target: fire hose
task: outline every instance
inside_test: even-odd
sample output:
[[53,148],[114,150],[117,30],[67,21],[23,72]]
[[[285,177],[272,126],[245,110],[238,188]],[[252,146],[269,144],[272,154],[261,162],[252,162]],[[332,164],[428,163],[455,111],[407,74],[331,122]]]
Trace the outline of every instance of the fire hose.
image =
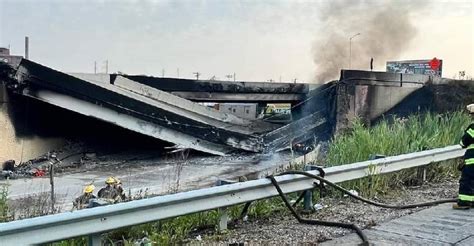
[[[381,203],[367,199],[357,195],[346,189],[324,178],[324,172],[320,167],[318,170],[322,176],[315,175],[304,171],[288,171],[278,174],[277,176],[293,174],[306,176],[315,179],[319,181],[319,185],[322,189],[324,183],[344,193],[351,197],[361,201],[368,204],[384,208],[397,209],[407,209],[421,207],[431,206],[446,203],[452,203],[457,201],[457,199],[445,199],[421,203],[414,204],[400,205],[394,205]],[[354,224],[328,221],[305,219],[298,214],[294,208],[294,205],[298,202],[295,202],[292,206],[287,199],[273,175],[267,177],[272,183],[275,187],[284,203],[289,210],[292,214],[299,222],[304,224],[319,225],[333,227],[339,227],[354,230],[363,242],[359,245],[369,245],[369,242],[366,236],[358,226]],[[302,196],[300,196],[297,201],[301,199]]]

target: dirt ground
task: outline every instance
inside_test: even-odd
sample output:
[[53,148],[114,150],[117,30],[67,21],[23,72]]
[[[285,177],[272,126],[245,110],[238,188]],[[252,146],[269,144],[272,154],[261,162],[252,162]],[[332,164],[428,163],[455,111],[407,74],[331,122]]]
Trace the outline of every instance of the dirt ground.
[[[198,236],[202,239],[191,238],[187,243],[192,245],[196,244],[227,245],[316,245],[320,242],[343,236],[353,231],[340,228],[308,225],[298,223],[294,217],[285,211],[285,212],[266,219],[250,220],[246,222],[242,222],[223,234],[217,234],[211,233]],[[382,208],[368,205],[347,197],[340,198],[324,198],[318,202],[325,208],[308,215],[302,215],[303,217],[314,219],[350,223],[354,223],[361,228],[368,228],[387,221],[421,210],[422,208],[399,210]],[[452,198],[456,196],[458,187],[457,181],[452,180],[436,183],[427,183],[422,186],[409,188],[403,187],[398,191],[394,192],[389,196],[379,199],[374,199],[380,202],[392,204],[408,204],[443,199]]]

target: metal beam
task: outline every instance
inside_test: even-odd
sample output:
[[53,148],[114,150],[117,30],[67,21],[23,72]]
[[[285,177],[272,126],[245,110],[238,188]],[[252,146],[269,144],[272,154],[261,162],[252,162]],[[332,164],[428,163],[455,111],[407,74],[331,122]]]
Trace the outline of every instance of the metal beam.
[[[265,179],[238,183],[146,199],[66,213],[39,217],[0,224],[0,241],[6,245],[23,245],[45,243],[84,235],[95,234],[120,228],[203,211],[230,206],[251,201],[267,198],[278,195],[270,181]],[[431,163],[461,157],[465,151],[458,146],[448,146],[448,147],[413,153],[329,168],[325,169],[327,179],[334,182],[341,182],[365,177],[369,175],[387,173],[407,168],[426,165]],[[314,180],[302,175],[285,175],[276,178],[285,193],[307,190],[313,187]],[[317,170],[311,172],[317,175]]]

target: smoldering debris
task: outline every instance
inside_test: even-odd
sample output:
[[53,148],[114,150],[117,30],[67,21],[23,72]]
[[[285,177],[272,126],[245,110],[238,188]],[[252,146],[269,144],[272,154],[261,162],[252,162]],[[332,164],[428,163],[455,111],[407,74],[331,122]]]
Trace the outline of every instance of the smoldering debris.
[[[340,69],[349,68],[351,60],[351,68],[369,70],[371,58],[374,58],[374,69],[383,69],[386,61],[398,59],[402,53],[411,43],[417,34],[417,30],[413,23],[412,13],[425,7],[428,3],[401,1],[357,1],[342,0],[338,1],[322,2],[319,15],[321,24],[317,29],[317,36],[312,47],[312,55],[315,66],[315,82],[322,83],[339,77]],[[352,39],[352,59],[349,58],[350,48],[349,39],[357,33],[361,33]]]

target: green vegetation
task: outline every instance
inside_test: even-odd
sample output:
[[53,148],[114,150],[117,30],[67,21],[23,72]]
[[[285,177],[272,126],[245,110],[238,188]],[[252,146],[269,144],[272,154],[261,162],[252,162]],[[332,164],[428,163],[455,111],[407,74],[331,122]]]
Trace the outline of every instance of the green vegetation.
[[[462,112],[453,112],[448,114],[439,115],[431,113],[413,115],[403,119],[392,118],[384,120],[370,128],[365,126],[359,121],[354,122],[354,127],[351,132],[343,135],[337,136],[330,145],[327,158],[328,167],[368,160],[370,155],[379,154],[390,156],[453,145],[458,143],[465,129],[471,122],[470,116]],[[456,159],[446,162],[430,165],[426,168],[414,168],[391,174],[370,176],[361,180],[347,182],[343,184],[346,188],[358,190],[365,196],[371,197],[380,193],[384,193],[398,186],[419,184],[424,175],[427,181],[433,181],[455,177],[460,174],[456,169]],[[370,174],[376,174],[377,170],[373,169]]]
[[[154,245],[166,245],[175,244],[185,239],[194,232],[198,232],[198,234],[215,233],[217,229],[216,225],[218,224],[219,214],[217,210],[202,212],[165,220],[115,231],[108,233],[104,235],[106,243],[112,245],[117,245],[119,241],[127,245],[133,245],[134,242],[141,240],[146,237]],[[282,212],[286,209],[279,198],[274,198],[253,202],[248,212],[249,219],[258,219],[267,218],[271,215]],[[229,207],[228,212],[231,220],[239,217],[245,204]],[[292,198],[293,196],[288,196]]]
[[439,115],[431,113],[413,115],[403,119],[392,118],[388,120],[383,120],[376,125],[370,128],[366,127],[359,121],[354,122],[354,130],[347,134],[338,136],[335,139],[330,145],[327,159],[327,163],[333,166],[367,160],[371,154],[379,154],[390,156],[447,146],[459,143],[460,138],[463,132],[470,122],[470,115],[460,112],[454,112],[449,114]]

